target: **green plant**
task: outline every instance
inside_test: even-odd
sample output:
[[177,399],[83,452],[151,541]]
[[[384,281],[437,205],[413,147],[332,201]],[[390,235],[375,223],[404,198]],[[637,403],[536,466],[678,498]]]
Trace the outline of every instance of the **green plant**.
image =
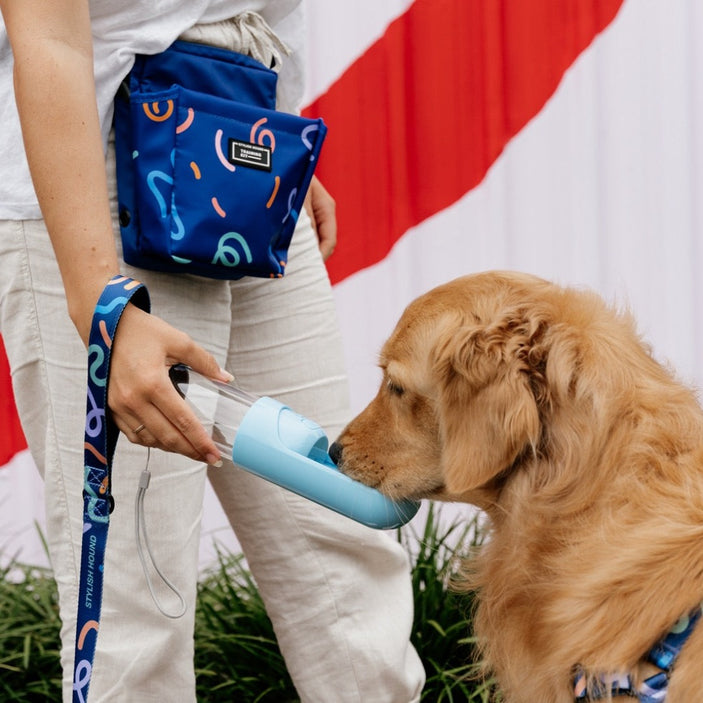
[[[240,703],[293,703],[299,700],[287,671],[261,598],[242,555],[219,554],[217,564],[205,573],[199,584],[195,621],[195,662],[198,702],[233,701]],[[421,700],[431,703],[488,703],[497,697],[493,682],[481,679],[471,621],[473,595],[453,593],[450,584],[459,559],[468,555],[483,539],[479,518],[443,527],[438,509],[431,505],[421,534],[408,527],[397,533],[411,557],[416,619],[411,639],[425,666],[427,681]],[[15,564],[0,570],[0,702],[35,703],[60,700],[59,621],[56,585],[49,570]]]
[[483,679],[472,627],[474,593],[461,594],[452,590],[451,585],[461,559],[470,558],[475,549],[481,545],[484,536],[479,513],[466,522],[456,521],[444,527],[441,520],[441,514],[434,504],[430,504],[423,532],[419,534],[407,528],[399,536],[412,558],[412,578],[415,606],[415,624],[411,640],[424,663],[427,679],[421,700],[433,703],[488,703],[498,697],[494,681]]
[[218,566],[207,573],[198,585],[198,599],[195,618],[195,665],[197,680],[197,697],[199,702],[234,701],[245,703],[291,703],[299,699],[287,671],[275,638],[272,625],[253,579],[245,567],[243,555],[226,555],[218,553]]
[[33,703],[41,701],[55,701],[59,699],[61,675],[59,656],[59,634],[60,624],[56,585],[50,571],[13,563],[0,571],[0,701],[11,701],[15,703]]

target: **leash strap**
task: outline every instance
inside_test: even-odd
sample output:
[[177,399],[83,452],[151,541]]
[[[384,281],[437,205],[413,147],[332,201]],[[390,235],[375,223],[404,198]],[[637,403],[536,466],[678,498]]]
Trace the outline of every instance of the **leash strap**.
[[111,490],[111,466],[119,431],[109,413],[107,397],[111,347],[120,318],[125,307],[130,301],[148,313],[150,305],[147,289],[139,281],[120,275],[112,278],[102,292],[95,309],[90,333],[88,353],[88,379],[84,455],[83,529],[72,699],[74,703],[86,703],[91,678],[100,619],[103,587],[103,572],[110,514],[114,506]]

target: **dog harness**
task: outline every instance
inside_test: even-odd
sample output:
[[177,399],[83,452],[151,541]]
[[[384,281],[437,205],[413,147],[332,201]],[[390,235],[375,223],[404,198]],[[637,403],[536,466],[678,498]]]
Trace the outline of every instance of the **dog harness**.
[[667,634],[655,644],[646,656],[646,660],[660,669],[661,671],[649,677],[640,683],[638,687],[634,687],[629,674],[599,675],[588,690],[586,672],[581,671],[576,675],[574,691],[575,701],[590,701],[599,700],[612,696],[630,696],[642,703],[663,703],[666,699],[670,675],[680,652],[693,631],[703,612],[703,603],[688,614],[679,619]]

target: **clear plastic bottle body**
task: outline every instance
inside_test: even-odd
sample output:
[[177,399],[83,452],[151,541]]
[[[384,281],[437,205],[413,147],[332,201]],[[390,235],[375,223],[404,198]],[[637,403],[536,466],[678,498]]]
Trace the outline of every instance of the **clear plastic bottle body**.
[[232,452],[238,430],[246,414],[260,398],[244,391],[231,384],[227,384],[207,378],[189,368],[182,365],[175,365],[170,370],[170,377],[177,391],[187,402],[203,425],[210,433],[222,456],[223,462],[232,463]]

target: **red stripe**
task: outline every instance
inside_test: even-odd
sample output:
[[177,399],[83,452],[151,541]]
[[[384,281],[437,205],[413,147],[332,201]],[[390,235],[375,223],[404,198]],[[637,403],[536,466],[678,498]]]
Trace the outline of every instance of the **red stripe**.
[[2,337],[0,337],[0,469],[16,454],[25,449],[27,445],[20,425],[15,406],[11,382],[9,365],[6,355]]
[[340,239],[328,266],[333,283],[384,258],[403,232],[450,205],[479,183],[510,140],[540,111],[573,61],[613,19],[624,0],[490,0],[417,0],[390,25],[382,38],[369,48],[304,114],[323,117],[330,128],[317,174],[336,200]]
[[[317,174],[336,198],[340,237],[336,252],[327,265],[334,283],[383,259],[398,239],[410,228],[453,203],[478,184],[509,141],[544,105],[573,61],[613,19],[624,0],[416,0],[405,13],[390,25],[382,38],[369,48],[305,113],[323,116],[330,129]],[[0,467],[26,446],[14,406],[8,364],[0,338]]]

